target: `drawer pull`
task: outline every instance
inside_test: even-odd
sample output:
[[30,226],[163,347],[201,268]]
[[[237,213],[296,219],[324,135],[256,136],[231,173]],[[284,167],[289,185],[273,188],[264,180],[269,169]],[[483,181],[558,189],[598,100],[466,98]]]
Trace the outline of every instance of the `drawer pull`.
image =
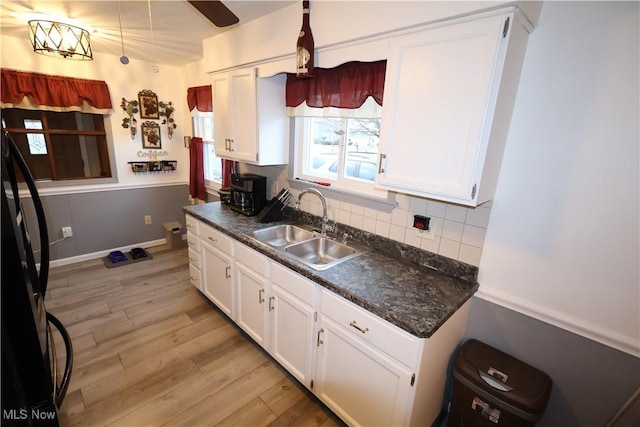
[[317,347],[319,347],[322,343],[323,345],[323,340],[321,338],[321,334],[324,333],[324,329],[321,328],[318,332],[317,335]]
[[190,280],[193,282],[198,282],[198,278],[196,277],[195,277],[190,276]]
[[188,240],[188,245],[190,246],[194,246],[195,244],[195,242],[190,240]]
[[265,301],[263,296],[264,294],[264,289],[260,289],[259,292],[259,304],[263,303]]
[[269,312],[275,310],[275,308],[272,303],[275,299],[273,296],[269,298],[269,302],[268,309]]
[[214,243],[218,240],[214,238],[210,236],[206,238],[209,240]]
[[186,225],[187,229],[191,229],[195,227],[192,226],[194,225],[188,224]]
[[365,333],[369,331],[369,329],[368,327],[362,328],[357,325],[355,320],[349,324],[349,325],[364,334]]
[[228,265],[225,270],[225,275],[228,280],[231,277],[230,272],[230,268]]

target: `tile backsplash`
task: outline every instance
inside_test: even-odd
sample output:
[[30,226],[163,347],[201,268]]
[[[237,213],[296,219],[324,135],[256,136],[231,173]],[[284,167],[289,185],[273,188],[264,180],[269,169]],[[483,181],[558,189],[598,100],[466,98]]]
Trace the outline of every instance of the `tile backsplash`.
[[[479,266],[484,240],[491,210],[491,201],[473,208],[397,193],[396,198],[397,206],[389,213],[333,199],[329,194],[324,194],[328,207],[328,215],[330,223],[337,222],[372,233],[475,266]],[[288,186],[288,167],[276,167],[250,168],[249,172],[267,176],[271,187],[271,198],[280,189]],[[433,240],[421,237],[413,226],[413,221],[416,214],[430,217],[430,227],[436,232]],[[302,197],[301,209],[314,215],[322,216],[322,206],[318,197]]]

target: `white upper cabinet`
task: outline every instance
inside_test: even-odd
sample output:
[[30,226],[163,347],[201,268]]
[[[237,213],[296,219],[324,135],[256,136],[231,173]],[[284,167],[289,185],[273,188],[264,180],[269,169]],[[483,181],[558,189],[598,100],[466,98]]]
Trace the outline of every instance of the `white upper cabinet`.
[[380,145],[379,168],[375,184],[386,189],[464,205],[475,206],[493,198],[509,124],[526,41],[526,32],[520,24],[514,21],[512,10],[479,18],[437,27],[392,38],[390,42],[386,76]]
[[285,93],[286,75],[278,75],[271,77],[258,77],[258,69],[253,67],[237,69],[212,75],[212,83],[214,118],[214,143],[216,156],[257,165],[269,165],[284,164],[288,163],[289,123],[285,106]]

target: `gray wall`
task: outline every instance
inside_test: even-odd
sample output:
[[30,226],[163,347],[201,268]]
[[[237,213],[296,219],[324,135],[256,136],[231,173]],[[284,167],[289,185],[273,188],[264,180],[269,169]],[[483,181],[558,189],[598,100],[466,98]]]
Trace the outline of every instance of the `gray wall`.
[[[484,300],[474,297],[464,339],[475,338],[511,355],[547,373],[554,382],[551,397],[545,414],[537,425],[539,427],[604,426],[640,386],[640,359],[540,321]],[[640,419],[640,401],[636,402],[616,426],[637,426]]]
[[[61,227],[72,226],[73,236],[50,246],[51,261],[125,247],[164,238],[165,234],[161,224],[172,221],[178,221],[184,226],[183,206],[188,205],[188,185],[171,185],[154,187],[57,195],[41,197],[46,216],[50,243],[62,238]],[[23,203],[28,216],[28,224],[33,243],[35,249],[39,249],[36,227],[33,217],[33,205],[30,199],[24,198]],[[144,225],[144,215],[152,215],[152,225]]]

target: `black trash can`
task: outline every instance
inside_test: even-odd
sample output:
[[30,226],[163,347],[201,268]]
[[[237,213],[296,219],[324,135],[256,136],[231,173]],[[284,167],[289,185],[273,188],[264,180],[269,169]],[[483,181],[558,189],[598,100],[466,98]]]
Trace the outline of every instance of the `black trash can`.
[[551,392],[552,382],[549,376],[543,372],[505,353],[475,339],[469,339],[460,349],[456,357],[453,370],[454,381],[448,427],[481,427],[488,426],[523,427],[533,426],[544,414]]

